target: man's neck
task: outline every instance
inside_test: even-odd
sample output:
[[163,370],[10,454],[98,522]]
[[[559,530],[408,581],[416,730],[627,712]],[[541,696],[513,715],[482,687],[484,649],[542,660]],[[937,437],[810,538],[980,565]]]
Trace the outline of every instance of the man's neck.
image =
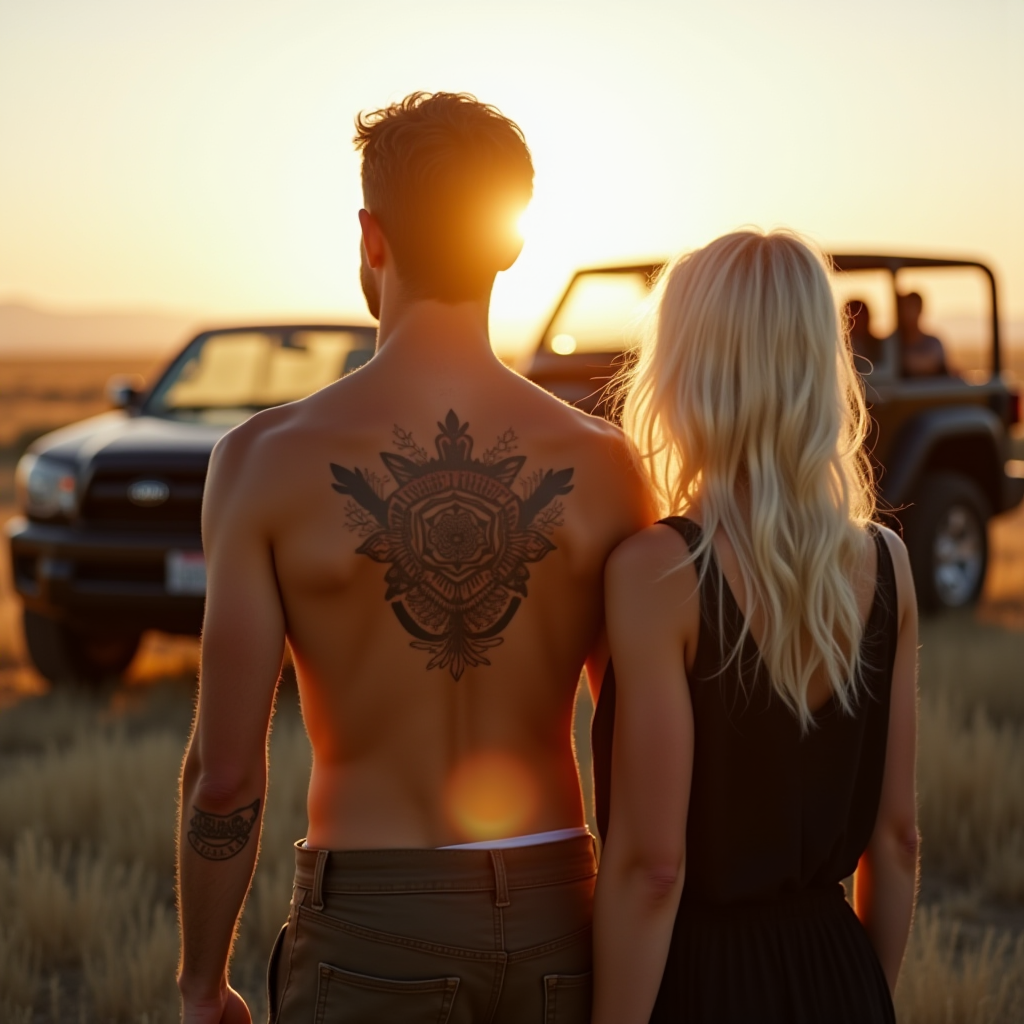
[[405,361],[423,361],[434,365],[456,359],[472,361],[495,358],[490,343],[488,328],[489,297],[458,303],[446,303],[433,299],[417,299],[388,302],[386,294],[382,299],[377,348],[390,359],[398,357]]

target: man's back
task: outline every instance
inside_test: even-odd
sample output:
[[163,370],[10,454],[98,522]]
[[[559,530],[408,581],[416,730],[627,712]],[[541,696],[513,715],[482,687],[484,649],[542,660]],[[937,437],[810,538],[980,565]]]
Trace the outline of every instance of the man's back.
[[307,400],[259,415],[228,442],[243,451],[231,501],[266,527],[314,756],[309,798],[309,846],[336,849],[437,846],[581,825],[584,819],[570,737],[572,704],[580,669],[598,645],[602,621],[602,569],[609,550],[644,521],[643,493],[621,435],[606,424],[572,410],[505,369],[494,358],[419,363],[383,350],[368,366]]
[[572,698],[584,663],[592,680],[603,671],[603,564],[612,548],[651,520],[645,487],[619,430],[569,408],[504,368],[489,347],[488,312],[494,276],[513,265],[523,243],[513,227],[532,194],[533,163],[518,125],[466,94],[417,94],[357,119],[356,146],[362,151],[361,279],[369,310],[379,322],[377,354],[365,367],[301,402],[260,413],[227,435],[215,449],[204,498],[203,532],[208,571],[199,703],[181,778],[179,852],[182,958],[179,982],[188,1024],[245,1022],[249,1012],[227,983],[227,959],[254,865],[266,791],[266,738],[286,639],[293,652],[313,755],[307,840],[297,845],[292,907],[269,964],[271,1017],[280,1024],[318,1019],[490,1021],[495,1024],[554,1019],[580,1024],[589,1019],[590,926],[596,861],[584,818],[571,741]]

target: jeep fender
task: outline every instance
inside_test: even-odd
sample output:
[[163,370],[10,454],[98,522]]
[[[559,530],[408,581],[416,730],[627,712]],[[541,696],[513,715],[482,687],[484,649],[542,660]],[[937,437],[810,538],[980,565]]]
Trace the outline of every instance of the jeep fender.
[[[1005,453],[1005,434],[1002,422],[991,409],[971,405],[931,409],[915,416],[903,425],[894,443],[882,481],[882,496],[888,507],[898,509],[908,503],[926,469],[946,469],[958,471],[974,480],[989,500],[993,512],[1001,511],[1003,505],[1002,482]],[[960,450],[961,456],[951,463],[940,457],[936,465],[932,457],[953,446]],[[970,448],[970,459],[962,458],[963,448]]]

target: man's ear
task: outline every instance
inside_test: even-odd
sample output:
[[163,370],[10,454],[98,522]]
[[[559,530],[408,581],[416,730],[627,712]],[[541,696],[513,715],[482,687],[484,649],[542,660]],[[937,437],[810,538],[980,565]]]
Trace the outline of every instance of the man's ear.
[[361,209],[358,214],[361,228],[363,245],[369,266],[376,270],[380,269],[386,260],[387,250],[387,242],[380,224],[376,217],[366,209]]
[[512,237],[502,243],[497,254],[498,258],[498,272],[507,270],[513,265],[519,256],[523,248],[524,240],[520,237]]

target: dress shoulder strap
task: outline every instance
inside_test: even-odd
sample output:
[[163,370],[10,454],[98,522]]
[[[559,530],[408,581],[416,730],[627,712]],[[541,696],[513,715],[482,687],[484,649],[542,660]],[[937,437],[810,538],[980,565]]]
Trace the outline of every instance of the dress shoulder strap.
[[681,535],[692,551],[698,545],[703,537],[703,531],[697,523],[687,517],[679,516],[671,516],[658,520],[659,524],[669,526]]
[[877,556],[876,584],[877,594],[875,609],[881,620],[875,623],[876,627],[891,635],[893,639],[898,632],[898,597],[894,563],[890,549],[882,531],[877,524],[872,523],[868,527],[875,541]]

